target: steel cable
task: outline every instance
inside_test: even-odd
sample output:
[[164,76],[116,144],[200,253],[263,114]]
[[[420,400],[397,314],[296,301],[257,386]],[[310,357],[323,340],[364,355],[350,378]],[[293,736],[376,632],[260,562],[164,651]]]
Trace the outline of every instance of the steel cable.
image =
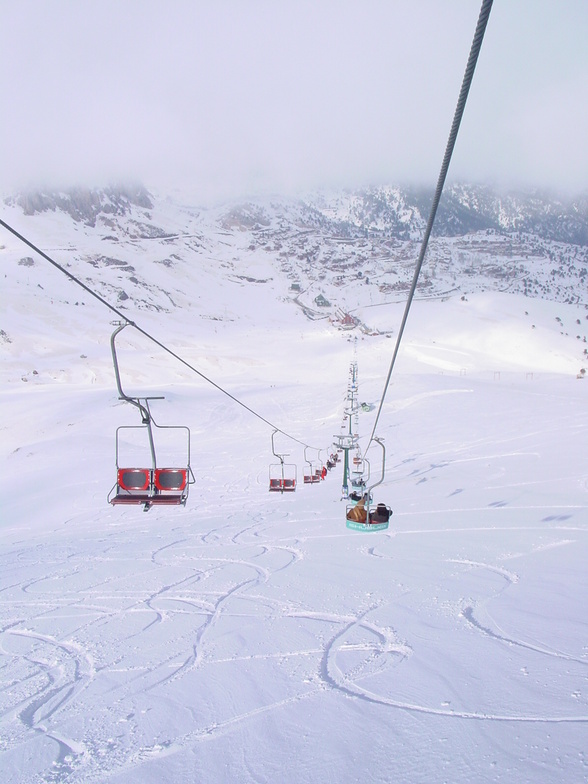
[[6,222],[0,218],[0,225],[37,253],[70,279],[115,314],[123,321],[133,327],[144,336],[185,366],[250,413],[269,426],[289,439],[305,447],[313,449],[318,449],[296,438],[274,424],[208,377],[182,357],[130,319],[126,315],[111,304],[105,299],[62,266]]
[[393,354],[376,417],[366,451],[374,440],[377,427],[404,332],[410,309],[414,296],[430,236],[433,226],[456,140],[485,32],[493,0],[483,0],[456,108],[429,216],[403,316],[399,329]]

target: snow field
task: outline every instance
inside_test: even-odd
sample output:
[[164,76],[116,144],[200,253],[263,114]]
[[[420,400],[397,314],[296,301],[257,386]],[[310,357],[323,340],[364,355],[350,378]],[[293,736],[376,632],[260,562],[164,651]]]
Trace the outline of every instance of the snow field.
[[[292,496],[267,493],[271,428],[127,330],[121,340],[123,383],[129,393],[166,394],[152,409],[161,424],[188,424],[192,431],[192,465],[197,479],[185,509],[108,507],[105,496],[114,482],[114,431],[119,424],[138,424],[138,414],[116,398],[107,340],[76,315],[100,369],[93,381],[79,371],[85,338],[60,357],[58,344],[69,326],[48,321],[46,367],[40,363],[35,332],[11,355],[3,392],[0,669],[2,681],[0,756],[5,784],[136,782],[392,782],[581,782],[588,774],[584,751],[588,712],[585,566],[588,547],[588,476],[586,468],[587,382],[576,380],[577,360],[557,331],[549,331],[554,305],[534,302],[543,333],[528,328],[522,298],[497,297],[495,311],[510,319],[508,334],[531,334],[538,360],[525,342],[494,340],[482,323],[489,301],[418,303],[378,429],[388,449],[386,480],[375,496],[395,509],[388,532],[362,535],[345,529],[340,463],[319,486],[302,485],[303,447],[277,434],[277,445],[298,467],[299,489]],[[191,328],[171,319],[169,335],[186,335],[180,352],[250,407],[297,438],[326,449],[340,429],[353,344],[321,323],[307,324],[295,314],[279,329],[269,323],[258,330],[249,321],[208,323],[192,338]],[[394,342],[383,337],[357,341],[360,399],[377,404]],[[365,448],[375,413],[360,413],[360,441]],[[38,376],[22,383],[23,356],[38,363]],[[461,339],[479,328],[480,340]],[[64,371],[59,380],[49,373],[59,365]],[[263,320],[263,297],[255,304]]]

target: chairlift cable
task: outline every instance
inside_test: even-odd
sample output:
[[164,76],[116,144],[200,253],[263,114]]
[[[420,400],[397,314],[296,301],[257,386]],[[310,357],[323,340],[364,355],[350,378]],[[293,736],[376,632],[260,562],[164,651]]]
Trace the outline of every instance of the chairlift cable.
[[144,336],[185,366],[250,413],[276,431],[302,446],[317,449],[296,438],[277,426],[226,390],[187,361],[136,323],[70,272],[12,227],[0,218],[0,225],[20,240],[92,296],[116,315],[124,322],[133,327]]
[[46,260],[75,283],[81,287],[89,294],[95,298],[113,312],[121,319],[134,325],[125,315],[97,293],[85,284],[78,278],[49,256],[15,229],[0,218],[0,224],[11,233]]
[[482,43],[493,0],[483,0],[455,112],[430,212],[414,274],[386,380],[367,449],[375,439],[376,430],[403,335],[410,308],[413,300],[427,247],[439,204],[465,106]]

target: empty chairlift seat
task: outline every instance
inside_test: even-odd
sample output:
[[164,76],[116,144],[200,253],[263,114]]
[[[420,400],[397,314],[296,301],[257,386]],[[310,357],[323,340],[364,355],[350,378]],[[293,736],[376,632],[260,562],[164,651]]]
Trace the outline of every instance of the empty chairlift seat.
[[188,468],[157,468],[154,473],[154,493],[151,497],[150,504],[167,504],[171,505],[184,503],[188,482]]
[[165,492],[169,491],[173,492],[180,493],[185,489],[188,482],[188,473],[186,468],[161,468],[155,470],[155,477],[154,479],[156,488],[161,492]]
[[[120,399],[133,405],[141,414],[141,425],[122,425],[116,429],[116,482],[107,497],[111,504],[134,504],[143,505],[146,512],[154,505],[184,505],[188,497],[189,486],[194,483],[194,477],[190,464],[190,429],[185,426],[170,426],[158,425],[151,416],[150,401],[164,399],[160,397],[131,397],[125,394],[122,387],[116,349],[116,336],[127,327],[132,325],[129,321],[118,324],[111,337],[111,348],[117,387]],[[174,467],[158,467],[157,454],[161,445],[172,457],[166,457]],[[122,467],[136,465],[135,461],[140,464],[150,463],[151,468]],[[142,454],[149,455],[150,459],[143,461]]]
[[296,490],[296,478],[270,478],[269,491],[286,492],[291,492]]
[[113,504],[143,504],[149,501],[152,489],[152,473],[151,469],[141,468],[118,468],[117,475],[116,494],[109,500]]
[[269,465],[269,492],[291,492],[296,490],[297,469],[295,464],[289,464],[284,462],[285,455],[276,452],[274,442],[274,437],[277,430],[272,433],[272,453],[280,462]]
[[109,499],[111,504],[142,504],[148,507],[155,505],[175,505],[184,504],[186,500],[189,482],[189,468],[156,468],[155,470],[143,468],[118,468],[117,473],[116,493]]
[[296,466],[292,464],[284,464],[284,466],[277,464],[270,466],[269,487],[269,492],[292,492],[296,490]]

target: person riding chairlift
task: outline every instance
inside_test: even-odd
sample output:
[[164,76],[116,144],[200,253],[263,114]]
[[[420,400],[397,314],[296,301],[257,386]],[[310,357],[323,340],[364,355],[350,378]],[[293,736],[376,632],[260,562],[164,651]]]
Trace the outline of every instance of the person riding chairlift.
[[327,474],[327,470],[326,466],[323,466],[322,469],[321,474],[321,478],[324,480],[326,478]]
[[[363,523],[367,523],[367,510],[364,508],[367,501],[367,494],[365,494],[354,507],[349,510],[346,516],[348,520]],[[390,512],[384,503],[379,503],[376,508],[375,512],[370,512],[370,523],[380,523],[389,521]]]
[[[386,505],[382,503],[378,503],[376,509],[374,514],[373,512],[373,522],[385,522],[389,521],[390,511]],[[372,517],[372,515],[369,516]]]
[[359,500],[357,504],[348,511],[346,516],[348,520],[361,523],[367,523],[367,510],[365,509],[365,505],[367,501],[367,493]]

